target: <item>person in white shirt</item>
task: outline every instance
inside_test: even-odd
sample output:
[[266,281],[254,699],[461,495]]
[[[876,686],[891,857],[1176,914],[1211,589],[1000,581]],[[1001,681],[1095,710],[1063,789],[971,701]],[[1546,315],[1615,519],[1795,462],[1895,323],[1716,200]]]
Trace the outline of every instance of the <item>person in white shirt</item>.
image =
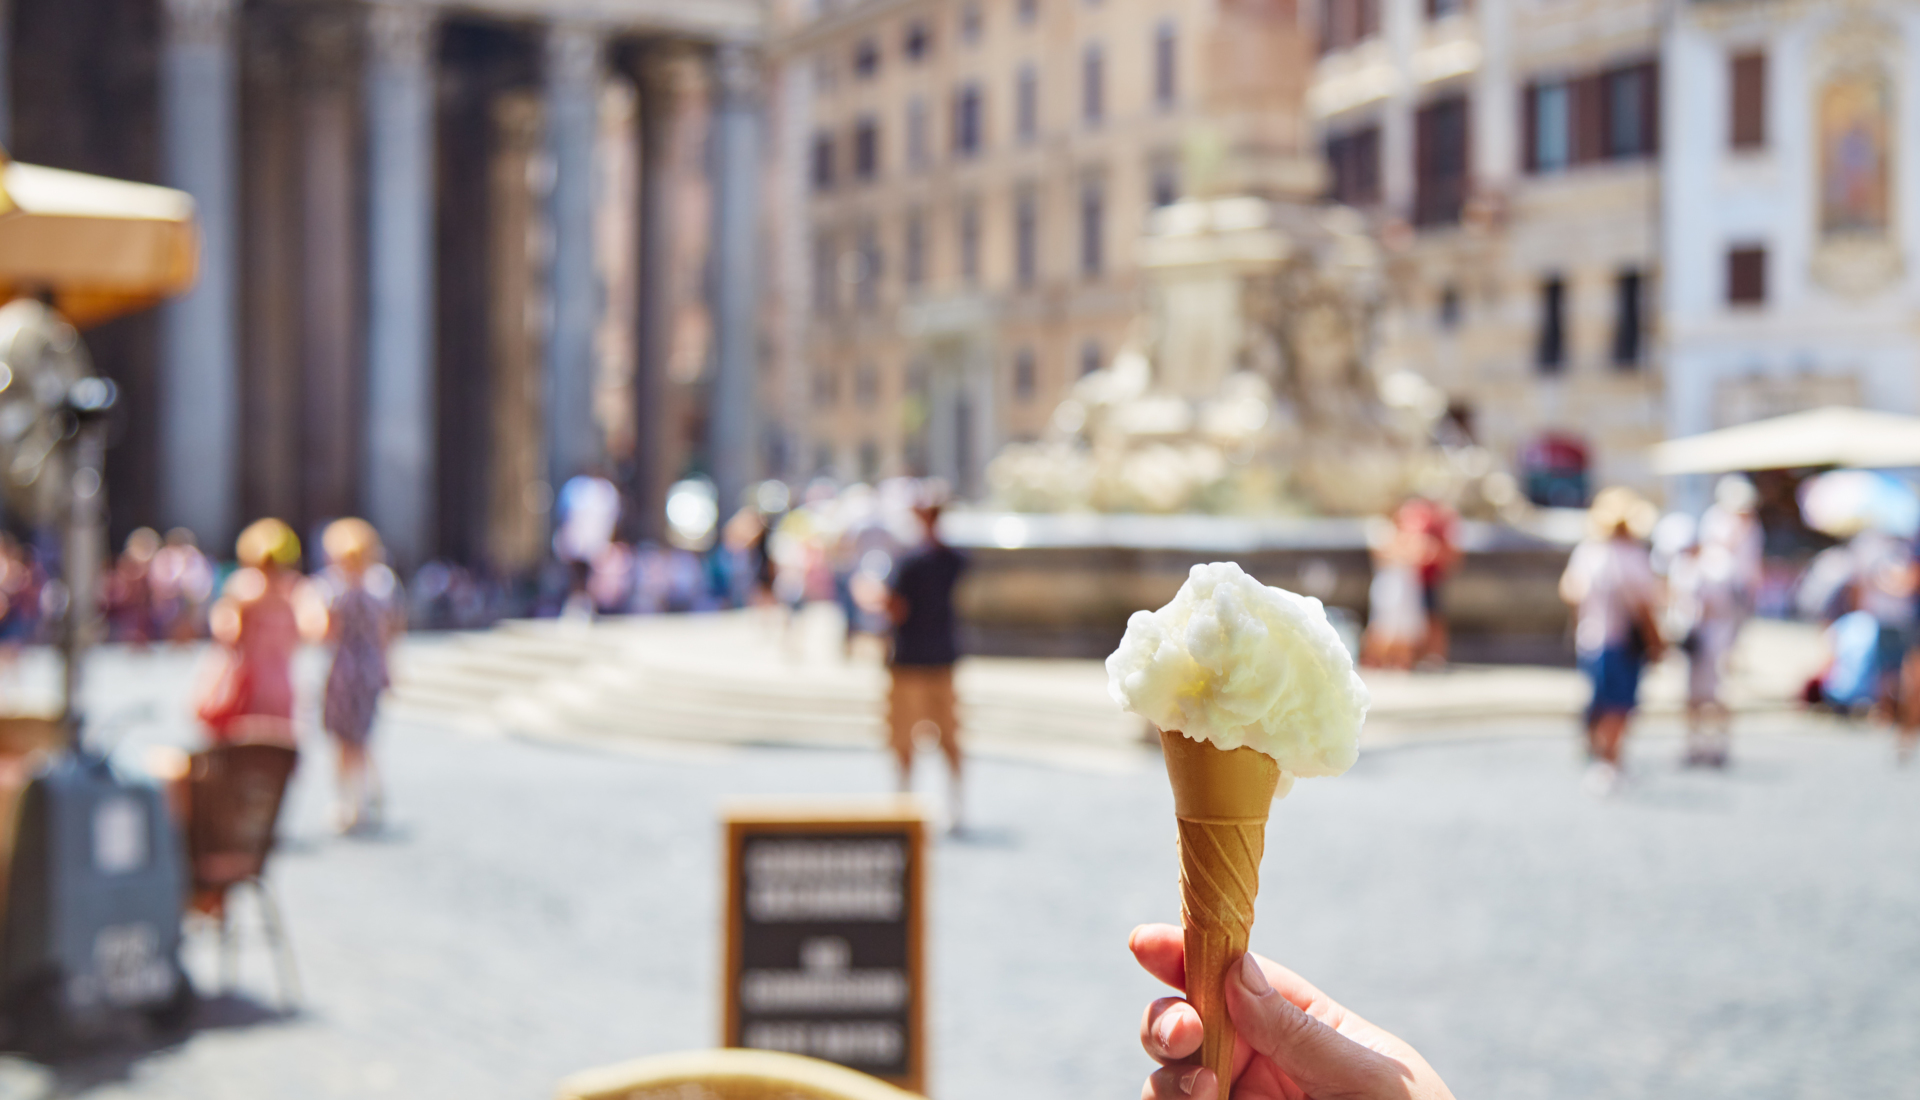
[[1575,645],[1580,664],[1592,683],[1592,696],[1586,716],[1590,765],[1585,783],[1592,794],[1610,794],[1619,784],[1621,748],[1637,698],[1639,680],[1645,664],[1658,660],[1662,644],[1657,622],[1661,593],[1644,540],[1658,516],[1654,506],[1627,488],[1615,487],[1598,493],[1588,513],[1589,537],[1574,550],[1560,583],[1561,598],[1575,607]]

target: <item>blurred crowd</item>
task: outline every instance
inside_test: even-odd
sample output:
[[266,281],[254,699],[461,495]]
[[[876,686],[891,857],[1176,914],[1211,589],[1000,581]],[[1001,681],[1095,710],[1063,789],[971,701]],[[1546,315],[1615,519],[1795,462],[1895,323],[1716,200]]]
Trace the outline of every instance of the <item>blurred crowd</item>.
[[[1585,785],[1595,794],[1608,794],[1624,780],[1622,750],[1644,670],[1675,649],[1687,663],[1685,764],[1724,767],[1729,762],[1731,714],[1722,688],[1742,627],[1759,610],[1770,583],[1757,489],[1744,475],[1727,475],[1716,484],[1713,503],[1698,518],[1681,512],[1661,517],[1655,505],[1623,487],[1601,491],[1588,510],[1588,537],[1574,550],[1562,579],[1561,596],[1575,609],[1575,651],[1593,689],[1586,719],[1590,766]],[[1895,725],[1901,761],[1910,758],[1920,734],[1920,496],[1901,479],[1871,471],[1839,470],[1810,477],[1799,486],[1797,519],[1832,542],[1796,570],[1787,586],[1792,608],[1823,626],[1827,659],[1801,690],[1806,704]],[[1748,671],[1794,675],[1793,669]]]

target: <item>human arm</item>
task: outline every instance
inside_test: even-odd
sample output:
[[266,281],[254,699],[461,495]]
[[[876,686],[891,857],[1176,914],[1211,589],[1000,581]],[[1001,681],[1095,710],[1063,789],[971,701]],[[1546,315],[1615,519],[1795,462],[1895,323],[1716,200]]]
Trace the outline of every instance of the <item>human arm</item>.
[[[1225,985],[1226,1001],[1238,1033],[1233,1061],[1236,1100],[1452,1100],[1452,1094],[1427,1062],[1410,1045],[1347,1010],[1287,968],[1249,953],[1251,964],[1231,967]],[[1142,1100],[1213,1100],[1219,1093],[1212,1075],[1189,1061],[1200,1048],[1203,1029],[1198,1015],[1183,998],[1165,997],[1151,1003],[1142,1018],[1141,1039],[1147,1053],[1162,1064],[1143,1087]],[[1169,925],[1144,925],[1134,930],[1128,945],[1144,969],[1175,989],[1184,988],[1184,946],[1181,930]]]

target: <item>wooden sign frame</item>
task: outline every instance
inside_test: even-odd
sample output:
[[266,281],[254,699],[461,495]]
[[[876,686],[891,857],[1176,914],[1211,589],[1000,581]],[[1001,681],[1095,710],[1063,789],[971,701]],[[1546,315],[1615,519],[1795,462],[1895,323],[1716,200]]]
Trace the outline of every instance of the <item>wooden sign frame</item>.
[[917,800],[905,796],[867,800],[756,801],[731,804],[722,810],[726,835],[722,1047],[740,1046],[741,1010],[739,998],[744,952],[743,852],[749,836],[792,834],[814,836],[825,834],[901,834],[907,841],[907,857],[903,886],[906,907],[906,1068],[903,1074],[883,1076],[879,1079],[916,1093],[924,1093],[927,1064],[926,1035],[925,926],[927,865],[927,815]]

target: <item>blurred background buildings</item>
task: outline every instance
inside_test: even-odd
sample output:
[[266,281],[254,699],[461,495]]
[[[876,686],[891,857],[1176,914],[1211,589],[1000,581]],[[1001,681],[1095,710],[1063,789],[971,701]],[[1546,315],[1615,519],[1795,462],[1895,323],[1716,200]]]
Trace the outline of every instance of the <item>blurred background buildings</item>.
[[853,481],[917,472],[942,476],[968,496],[981,492],[983,468],[1003,443],[1035,440],[1074,380],[1106,363],[1137,332],[1143,297],[1138,246],[1150,212],[1189,194],[1216,192],[1304,196],[1320,189],[1320,174],[1299,108],[1311,42],[1291,3],[1014,0],[924,0],[905,4],[823,4],[785,16],[774,52],[782,69],[783,163],[791,178],[773,221],[797,226],[787,245],[805,254],[791,269],[797,287],[780,298],[808,318],[794,328],[789,363],[806,365],[811,381],[786,393],[789,433],[812,444],[798,456],[805,467]]
[[129,397],[109,471],[117,527],[182,524],[221,547],[246,517],[280,514],[304,531],[328,517],[360,512],[375,521],[403,565],[439,555],[513,570],[543,557],[553,491],[568,477],[605,464],[635,498],[637,534],[659,527],[665,484],[696,462],[742,483],[727,461],[750,454],[757,71],[742,47],[761,33],[761,9],[751,0],[710,0],[681,6],[507,0],[455,6],[218,0],[18,0],[4,21],[9,150],[24,160],[179,186],[195,197],[204,234],[201,284],[185,301],[89,334],[98,360]]
[[302,530],[339,513],[369,514],[404,564],[439,557],[513,572],[546,554],[554,492],[567,477],[603,466],[627,494],[627,536],[659,535],[667,484],[692,473],[713,477],[724,512],[756,477],[938,475],[976,499],[997,450],[1042,436],[1070,385],[1129,346],[1151,346],[1141,244],[1152,211],[1179,200],[1235,196],[1342,202],[1360,211],[1386,256],[1387,288],[1367,359],[1375,378],[1412,370],[1445,395],[1447,432],[1485,445],[1537,503],[1575,503],[1606,482],[1659,491],[1646,451],[1658,439],[1830,403],[1916,409],[1914,219],[1902,217],[1920,105],[1908,81],[1920,11],[1901,0],[1832,3],[1474,0],[707,0],[686,4],[520,0],[354,4],[304,0],[10,0],[4,22],[4,138],[20,160],[182,186],[196,197],[205,231],[204,280],[188,300],[89,333],[96,358],[127,394],[109,462],[115,527],[185,524],[220,545],[245,517],[277,513]]

